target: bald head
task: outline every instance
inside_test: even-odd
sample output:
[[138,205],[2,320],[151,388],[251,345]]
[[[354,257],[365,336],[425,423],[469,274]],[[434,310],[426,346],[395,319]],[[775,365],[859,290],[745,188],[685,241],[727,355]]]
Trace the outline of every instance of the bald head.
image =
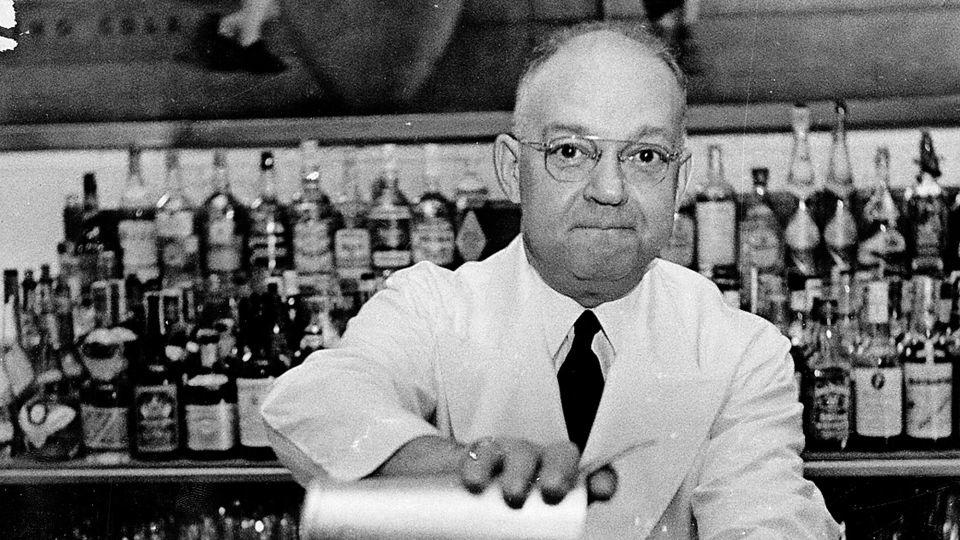
[[542,99],[540,93],[544,86],[577,83],[578,78],[593,78],[618,75],[613,71],[620,69],[624,77],[616,77],[628,85],[638,59],[648,60],[643,64],[650,64],[649,60],[653,58],[665,74],[664,83],[672,87],[681,132],[686,109],[686,78],[666,44],[642,26],[604,21],[566,27],[554,33],[534,49],[517,86],[513,123],[514,133],[524,138],[537,136],[532,130],[532,117],[537,115],[532,110]]

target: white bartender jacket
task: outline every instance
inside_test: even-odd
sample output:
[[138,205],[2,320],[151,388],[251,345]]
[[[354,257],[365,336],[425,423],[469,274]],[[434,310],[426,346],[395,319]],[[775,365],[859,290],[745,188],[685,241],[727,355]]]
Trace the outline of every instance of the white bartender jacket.
[[[764,319],[726,306],[714,284],[693,271],[657,258],[641,282],[627,297],[594,309],[617,354],[607,371],[603,395],[582,459],[585,464],[611,462],[618,474],[618,490],[612,501],[590,505],[585,529],[587,538],[839,538],[839,532],[817,488],[802,476],[801,450],[804,442],[788,340]],[[395,273],[349,324],[338,349],[320,351],[279,378],[261,408],[276,453],[303,485],[318,475],[348,482],[369,475],[407,441],[423,435],[441,435],[466,443],[485,436],[523,437],[544,444],[567,439],[553,356],[563,336],[555,344],[551,326],[565,334],[583,308],[556,309],[537,292],[543,283],[528,262],[519,235],[508,247],[482,262],[466,264],[454,272],[426,263]]]

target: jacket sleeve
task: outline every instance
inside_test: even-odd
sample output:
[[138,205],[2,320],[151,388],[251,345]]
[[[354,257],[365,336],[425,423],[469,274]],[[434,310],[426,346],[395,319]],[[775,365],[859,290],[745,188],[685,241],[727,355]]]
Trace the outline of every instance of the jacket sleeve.
[[338,348],[316,352],[302,364],[279,377],[262,404],[261,411],[270,440],[279,458],[291,471],[297,481],[305,485],[318,475],[345,481],[359,479],[371,473],[403,445],[416,437],[439,433],[429,420],[436,406],[436,391],[433,372],[434,356],[432,316],[429,311],[429,273],[415,267],[395,274],[387,281],[385,289],[370,299],[350,322]]
[[817,487],[803,477],[803,463],[800,456],[804,443],[801,418],[802,406],[798,401],[788,341],[771,325],[756,334],[736,369],[728,397],[711,429],[708,445],[699,480],[693,496],[693,508],[700,539],[757,538],[835,539],[840,537],[839,528],[829,513]]

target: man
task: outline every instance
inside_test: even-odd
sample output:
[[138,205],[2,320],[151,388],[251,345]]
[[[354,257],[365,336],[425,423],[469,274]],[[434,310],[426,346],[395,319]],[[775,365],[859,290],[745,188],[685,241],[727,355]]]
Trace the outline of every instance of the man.
[[321,474],[343,481],[378,475],[458,473],[467,489],[478,491],[497,481],[507,503],[520,507],[535,485],[548,503],[562,499],[583,472],[594,503],[588,509],[586,532],[589,538],[837,538],[837,530],[816,488],[802,478],[800,406],[796,401],[788,343],[769,322],[725,306],[715,285],[693,272],[655,257],[671,233],[683,160],[684,78],[659,41],[640,30],[596,23],[563,31],[538,49],[518,88],[514,133],[496,138],[494,160],[498,178],[509,198],[522,206],[521,234],[508,247],[481,263],[468,263],[454,273],[425,263],[395,274],[350,323],[339,349],[320,352],[279,379],[262,410],[279,455],[301,483]]

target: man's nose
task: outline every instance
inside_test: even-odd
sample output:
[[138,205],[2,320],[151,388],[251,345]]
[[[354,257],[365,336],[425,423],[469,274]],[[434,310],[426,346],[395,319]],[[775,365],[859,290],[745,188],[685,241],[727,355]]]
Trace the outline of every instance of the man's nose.
[[584,190],[584,196],[600,204],[609,205],[619,205],[626,201],[626,184],[627,180],[622,166],[616,154],[603,153],[590,174]]

